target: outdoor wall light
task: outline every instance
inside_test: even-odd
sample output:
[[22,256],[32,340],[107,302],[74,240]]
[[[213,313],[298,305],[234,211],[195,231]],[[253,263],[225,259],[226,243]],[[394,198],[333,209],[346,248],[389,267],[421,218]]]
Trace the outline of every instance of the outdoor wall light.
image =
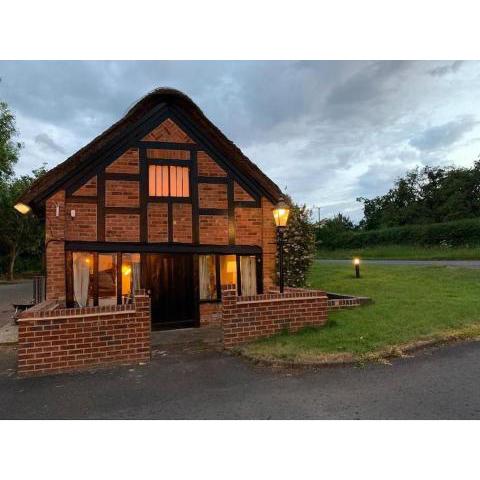
[[23,203],[18,203],[14,205],[14,208],[20,213],[24,215],[30,212],[31,211],[31,207]]
[[354,258],[353,262],[355,267],[355,274],[356,278],[360,278],[360,259],[358,258]]
[[280,293],[284,293],[284,261],[283,257],[284,243],[284,231],[288,220],[290,209],[283,199],[281,198],[273,211],[273,214],[277,231],[277,235],[279,250],[279,283]]

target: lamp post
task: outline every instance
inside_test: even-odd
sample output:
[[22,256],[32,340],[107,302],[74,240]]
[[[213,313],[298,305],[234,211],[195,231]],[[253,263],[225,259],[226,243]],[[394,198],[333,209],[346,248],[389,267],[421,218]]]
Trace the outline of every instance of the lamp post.
[[274,218],[277,231],[277,238],[279,250],[279,283],[280,293],[284,293],[284,264],[283,253],[284,247],[284,233],[288,219],[290,209],[283,199],[281,198],[273,211]]
[[355,267],[355,274],[356,278],[360,278],[360,259],[355,257],[353,262]]

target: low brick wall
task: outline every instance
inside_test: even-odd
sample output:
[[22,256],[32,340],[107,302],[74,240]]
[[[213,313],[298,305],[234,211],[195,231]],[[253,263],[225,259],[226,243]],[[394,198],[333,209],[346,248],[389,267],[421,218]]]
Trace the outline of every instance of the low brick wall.
[[338,298],[336,299],[329,299],[328,302],[328,310],[346,309],[344,308],[358,307],[361,305],[360,300],[357,298]]
[[273,290],[266,294],[251,296],[237,296],[235,286],[227,286],[222,293],[222,323],[224,347],[228,349],[245,342],[272,335],[283,330],[294,332],[306,326],[323,326],[327,320],[327,297],[324,291],[287,288],[283,294]]
[[18,375],[39,375],[77,370],[85,368],[122,363],[132,363],[150,361],[150,298],[142,292],[135,296],[134,303],[127,305],[75,308],[66,309],[46,302],[22,313],[19,319],[18,362]]

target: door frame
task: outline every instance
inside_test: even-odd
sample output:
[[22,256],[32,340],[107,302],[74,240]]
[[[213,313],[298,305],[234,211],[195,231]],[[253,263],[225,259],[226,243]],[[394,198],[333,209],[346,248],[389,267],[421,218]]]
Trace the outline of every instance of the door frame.
[[[193,263],[192,266],[193,279],[192,302],[193,318],[191,321],[179,322],[154,322],[153,315],[153,308],[150,313],[151,325],[152,330],[170,330],[186,328],[196,328],[200,326],[199,290],[198,279],[198,258],[197,254],[185,253],[163,252],[149,252],[141,254],[141,270],[142,282],[145,287],[148,283],[148,277],[147,256],[153,255],[180,256],[189,257]],[[151,294],[151,289],[147,289],[147,293]]]

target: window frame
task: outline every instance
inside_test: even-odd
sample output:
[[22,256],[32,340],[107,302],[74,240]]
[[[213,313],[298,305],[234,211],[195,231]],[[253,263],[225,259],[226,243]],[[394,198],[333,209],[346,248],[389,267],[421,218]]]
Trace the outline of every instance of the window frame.
[[[257,294],[263,293],[263,265],[262,254],[245,254],[223,253],[219,254],[214,253],[210,254],[198,254],[198,257],[202,255],[213,255],[215,258],[217,299],[199,299],[199,303],[220,303],[222,299],[221,292],[220,263],[220,257],[223,256],[234,255],[236,262],[236,277],[237,294],[241,297],[241,280],[240,257],[245,256],[249,257],[254,256],[256,259],[256,270]],[[200,282],[200,277],[198,277],[198,282]],[[200,288],[198,288],[199,292]]]
[[[170,199],[173,201],[181,201],[187,199],[191,199],[192,191],[192,179],[190,162],[187,164],[183,163],[186,161],[169,161],[149,160],[147,171],[148,199]],[[157,176],[157,168],[167,168],[167,180],[166,184],[168,189],[168,195],[151,195],[150,188],[151,170],[153,166],[153,170],[155,179],[155,186],[156,184]],[[182,173],[181,178],[187,180],[188,195],[171,195],[171,171],[172,167],[179,168]],[[186,169],[186,174],[185,176],[182,169]],[[161,176],[163,182],[163,172]],[[183,189],[183,182],[182,184],[182,191]],[[176,173],[176,179],[178,178]],[[156,186],[155,187],[156,192]]]
[[[98,277],[99,255],[115,255],[116,263],[116,305],[122,305],[123,294],[122,293],[122,252],[101,252],[82,250],[66,251],[66,304],[67,308],[73,308],[75,305],[73,284],[74,280],[73,275],[73,253],[85,253],[92,254],[93,258],[93,306],[99,306],[99,292]],[[140,280],[142,277],[142,260],[143,256],[141,252],[135,251],[130,252],[123,252],[126,254],[140,254]]]

